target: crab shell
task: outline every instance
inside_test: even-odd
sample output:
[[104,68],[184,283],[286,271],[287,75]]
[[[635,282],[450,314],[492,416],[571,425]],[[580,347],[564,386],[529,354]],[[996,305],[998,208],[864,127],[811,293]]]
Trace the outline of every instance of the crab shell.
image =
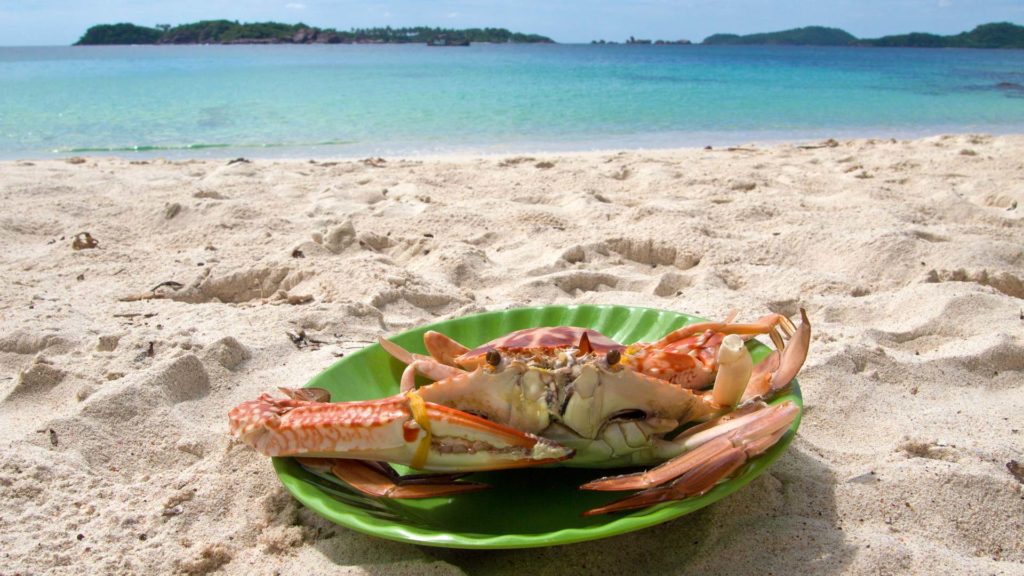
[[485,361],[487,353],[494,351],[501,353],[520,353],[529,351],[539,354],[550,354],[562,349],[575,347],[579,349],[581,342],[589,342],[590,349],[597,354],[605,354],[611,350],[624,351],[626,347],[605,336],[596,330],[569,326],[530,328],[513,332],[493,340],[466,352],[454,358],[454,362],[463,368],[470,369],[481,366]]

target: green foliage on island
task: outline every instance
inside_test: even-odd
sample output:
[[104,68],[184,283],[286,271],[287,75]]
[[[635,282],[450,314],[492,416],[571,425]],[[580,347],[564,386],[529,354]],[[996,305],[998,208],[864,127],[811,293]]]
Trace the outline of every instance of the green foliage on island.
[[75,45],[119,45],[142,44],[152,44],[157,42],[163,33],[160,29],[143,27],[128,23],[99,25],[91,27],[87,31]]
[[247,23],[225,20],[211,20],[180,25],[150,28],[129,24],[104,24],[90,27],[75,45],[136,44],[196,44],[319,43],[329,44],[344,43],[440,43],[469,42],[508,43],[554,43],[551,39],[542,35],[518,33],[500,28],[451,29],[424,27],[394,28],[390,27],[362,28],[345,31],[312,27],[302,23],[288,24],[275,22]]
[[356,40],[380,41],[390,43],[421,43],[434,42],[446,39],[454,41],[462,40],[481,43],[555,43],[552,39],[541,35],[512,32],[502,28],[487,28],[451,29],[424,27],[418,27],[396,28],[386,27],[381,28],[355,29],[347,33],[338,32],[338,34],[353,34]]
[[763,45],[767,44],[776,45],[806,45],[829,46],[842,46],[849,45],[857,40],[855,36],[841,29],[817,26],[809,26],[784,31],[744,35],[728,34],[715,34],[706,38],[702,43],[713,45],[724,44]]
[[185,44],[212,43],[229,44],[249,41],[255,43],[291,42],[295,35],[307,27],[301,23],[293,25],[273,22],[251,23],[242,24],[226,20],[216,20],[212,21],[204,21],[176,26],[167,30],[157,42],[163,44]]
[[930,47],[953,48],[1024,48],[1024,27],[1007,22],[983,24],[968,32],[947,36],[924,33],[915,33],[887,36],[876,39],[868,39],[859,41],[857,45],[889,47]]
[[705,39],[702,44],[713,45],[733,45],[737,44],[754,45],[775,44],[796,45],[833,46],[920,47],[933,48],[1024,48],[1024,27],[1006,22],[980,25],[969,32],[946,36],[924,33],[916,33],[888,36],[876,39],[859,39],[841,29],[813,26],[776,32],[745,35],[727,34],[715,34]]

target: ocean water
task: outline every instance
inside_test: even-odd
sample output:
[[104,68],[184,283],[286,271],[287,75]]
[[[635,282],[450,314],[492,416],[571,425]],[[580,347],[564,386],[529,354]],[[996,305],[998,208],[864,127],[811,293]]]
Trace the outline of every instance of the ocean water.
[[734,46],[520,45],[476,45],[466,48],[433,48],[416,45],[283,45],[279,46],[173,46],[0,48],[0,158],[35,158],[74,154],[211,157],[238,155],[302,157],[663,147],[860,136],[905,137],[947,132],[1024,132],[1024,51]]

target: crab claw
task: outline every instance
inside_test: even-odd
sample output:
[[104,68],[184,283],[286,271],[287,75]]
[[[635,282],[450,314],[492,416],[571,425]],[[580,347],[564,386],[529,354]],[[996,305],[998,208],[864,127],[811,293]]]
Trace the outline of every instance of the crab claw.
[[424,401],[414,391],[378,400],[340,403],[327,403],[293,398],[275,399],[266,393],[256,400],[243,403],[228,413],[231,433],[264,455],[354,459],[391,462],[430,472],[465,472],[536,466],[564,460],[573,456],[573,451],[557,443],[492,422],[455,409]]
[[737,470],[751,458],[763,453],[782,438],[801,411],[791,400],[774,406],[757,405],[742,415],[691,435],[685,433],[677,441],[681,446],[693,449],[647,472],[602,478],[583,485],[581,489],[602,491],[643,490],[636,494],[605,506],[585,511],[584,517],[645,507],[671,500],[678,500],[705,493]]
[[800,327],[783,327],[789,338],[789,342],[782,351],[776,350],[755,367],[742,397],[743,402],[758,397],[770,397],[790,383],[802,366],[806,359],[810,343],[811,333],[811,326],[807,317],[805,310],[800,308],[801,322]]

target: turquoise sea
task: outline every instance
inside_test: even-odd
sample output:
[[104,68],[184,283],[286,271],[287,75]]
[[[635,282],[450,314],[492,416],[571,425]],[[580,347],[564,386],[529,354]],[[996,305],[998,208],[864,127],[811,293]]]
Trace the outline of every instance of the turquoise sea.
[[433,48],[416,45],[280,45],[268,46],[0,47],[0,158],[34,158],[74,154],[137,156],[337,156],[664,147],[858,136],[905,137],[947,132],[1024,132],[1024,51],[732,46],[559,45],[474,45],[467,48]]

